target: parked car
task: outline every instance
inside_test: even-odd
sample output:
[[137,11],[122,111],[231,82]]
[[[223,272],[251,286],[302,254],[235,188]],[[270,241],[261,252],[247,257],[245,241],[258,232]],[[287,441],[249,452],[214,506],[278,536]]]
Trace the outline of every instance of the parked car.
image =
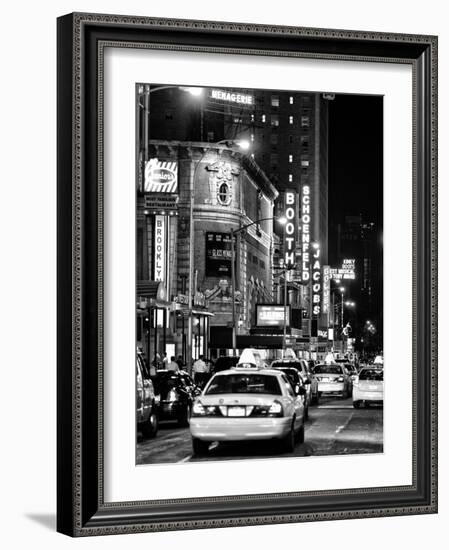
[[314,376],[318,383],[318,390],[320,395],[324,393],[339,393],[343,399],[349,397],[352,386],[349,373],[342,364],[333,363],[325,364],[320,364],[315,366],[314,371]]
[[354,382],[353,391],[353,404],[354,408],[359,408],[363,402],[367,408],[372,403],[383,404],[383,391],[384,387],[383,374],[383,368],[377,365],[374,366],[362,368],[358,376]]
[[136,415],[137,427],[142,433],[143,437],[151,438],[156,436],[158,428],[158,414],[154,389],[143,355],[138,351],[136,355]]
[[304,442],[304,408],[302,395],[305,390],[300,388],[296,395],[286,375],[280,371],[257,367],[236,367],[214,375],[194,404],[190,424],[193,451],[197,456],[207,453],[210,443],[216,441],[278,440],[286,452],[294,451],[296,440]]
[[180,371],[176,372],[164,370],[158,370],[154,379],[154,385],[155,393],[159,398],[159,420],[176,420],[182,428],[188,426],[194,399],[201,391],[186,371]]
[[307,360],[301,359],[286,358],[273,361],[271,364],[271,368],[277,368],[282,366],[286,366],[296,368],[301,375],[306,386],[307,392],[307,406],[314,404],[318,404],[319,402],[318,383],[309,368]]
[[304,398],[304,418],[308,420],[309,412],[309,403],[307,397],[307,387],[302,376],[297,368],[290,366],[283,365],[277,366],[274,363],[270,368],[281,371],[286,375],[292,385],[293,388],[296,393],[299,393],[298,389],[303,386],[304,390]]

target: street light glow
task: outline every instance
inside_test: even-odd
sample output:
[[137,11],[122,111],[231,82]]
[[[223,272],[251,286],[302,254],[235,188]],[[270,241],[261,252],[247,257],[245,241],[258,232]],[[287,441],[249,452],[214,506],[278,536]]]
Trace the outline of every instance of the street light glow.
[[344,293],[345,291],[345,287],[340,287],[339,289],[341,293]]
[[181,89],[186,92],[187,92],[193,96],[198,97],[203,95],[204,89],[200,87],[182,87]]
[[247,140],[239,140],[235,142],[242,150],[249,150],[250,146],[250,142]]

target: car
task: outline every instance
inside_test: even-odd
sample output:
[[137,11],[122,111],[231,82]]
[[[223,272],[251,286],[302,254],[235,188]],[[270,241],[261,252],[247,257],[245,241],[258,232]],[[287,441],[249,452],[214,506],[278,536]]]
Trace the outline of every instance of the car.
[[143,356],[140,351],[137,351],[136,358],[136,415],[137,427],[142,433],[143,437],[148,438],[152,438],[156,436],[158,429],[158,413],[154,388],[153,384],[150,378],[148,369]]
[[227,370],[237,365],[239,360],[239,356],[221,356],[216,359],[211,372],[215,373],[220,372],[224,370]]
[[277,359],[271,363],[270,367],[277,368],[284,366],[292,367],[297,369],[301,375],[306,386],[307,392],[307,406],[314,404],[318,404],[319,402],[318,383],[310,370],[308,362],[303,359],[291,358]]
[[196,397],[201,391],[187,372],[183,371],[179,371],[175,372],[161,369],[156,371],[154,382],[155,393],[159,398],[159,420],[177,420],[179,427],[187,427],[189,423],[193,402]]
[[295,392],[285,374],[277,370],[260,367],[241,367],[237,366],[232,369],[215,374],[208,383],[202,393],[194,402],[190,423],[193,453],[198,456],[206,454],[211,442],[261,440],[277,440],[284,451],[293,452],[297,440],[302,443],[304,439],[304,406],[303,402],[304,388],[300,388]]
[[332,394],[337,393],[341,395],[341,397],[346,399],[350,395],[351,387],[350,375],[343,365],[336,363],[317,364],[314,369],[314,376],[317,381],[319,395],[325,394]]
[[307,387],[304,382],[304,380],[298,369],[294,367],[283,365],[282,362],[280,366],[273,365],[269,367],[281,371],[286,375],[290,382],[294,390],[298,393],[298,387],[304,387],[304,410],[305,408],[304,417],[306,419],[308,419],[309,413],[309,403],[307,399]]
[[353,404],[354,408],[359,408],[363,402],[367,408],[371,403],[383,404],[383,391],[384,387],[383,376],[383,368],[377,364],[372,366],[362,368],[358,376],[354,382],[353,391]]

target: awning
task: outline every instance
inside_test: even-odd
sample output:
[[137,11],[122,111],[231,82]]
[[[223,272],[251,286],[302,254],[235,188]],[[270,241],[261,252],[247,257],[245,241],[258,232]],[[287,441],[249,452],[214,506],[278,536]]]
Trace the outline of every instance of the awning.
[[157,281],[146,280],[142,281],[137,281],[136,289],[136,293],[137,297],[145,299],[149,301],[149,306],[153,307],[157,307],[166,308],[171,306],[173,303],[167,300],[167,292],[164,283],[161,281]]

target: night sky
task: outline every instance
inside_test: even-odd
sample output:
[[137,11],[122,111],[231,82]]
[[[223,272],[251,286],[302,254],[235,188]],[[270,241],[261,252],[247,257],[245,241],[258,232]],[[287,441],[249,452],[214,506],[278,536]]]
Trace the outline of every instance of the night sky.
[[376,96],[336,95],[335,99],[329,102],[329,217],[330,227],[342,222],[345,216],[362,214],[363,222],[375,222],[380,232],[382,228],[383,189],[383,97]]

